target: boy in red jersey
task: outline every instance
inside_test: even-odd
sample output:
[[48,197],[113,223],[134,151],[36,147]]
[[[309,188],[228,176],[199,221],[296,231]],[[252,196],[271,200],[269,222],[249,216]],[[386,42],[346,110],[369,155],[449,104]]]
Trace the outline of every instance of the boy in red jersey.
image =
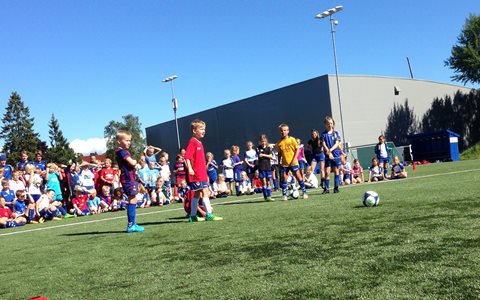
[[[205,136],[205,132],[206,124],[202,121],[197,119],[191,122],[191,128],[193,136],[189,141],[187,148],[186,147],[185,159],[187,170],[187,181],[191,190],[195,192],[194,196],[191,202],[191,210],[189,220],[189,222],[208,221],[216,221],[223,220],[223,218],[216,216],[212,213],[212,209],[209,198],[209,179],[207,173],[204,148],[200,140]],[[202,199],[204,205],[207,213],[205,219],[197,217],[197,211],[199,199]]]

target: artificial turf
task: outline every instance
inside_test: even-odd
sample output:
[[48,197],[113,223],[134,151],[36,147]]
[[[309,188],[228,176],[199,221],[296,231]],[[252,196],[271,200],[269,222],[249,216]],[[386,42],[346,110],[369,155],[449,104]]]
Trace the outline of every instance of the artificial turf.
[[[45,223],[0,231],[0,242],[3,261],[1,270],[0,299],[23,299],[39,295],[54,299],[306,299],[348,298],[353,299],[472,299],[480,296],[480,160],[466,162],[442,163],[420,166],[414,171],[408,167],[409,179],[370,184],[342,187],[339,194],[320,195],[319,191],[311,192],[308,200],[281,201],[277,193],[277,201],[268,203],[256,196],[213,200],[215,211],[225,220],[217,222],[188,223],[184,212],[179,205],[138,210],[137,222],[146,228],[144,233],[125,234],[126,212],[120,212]],[[377,191],[381,198],[379,207],[367,208],[362,205],[362,196],[367,189]]]

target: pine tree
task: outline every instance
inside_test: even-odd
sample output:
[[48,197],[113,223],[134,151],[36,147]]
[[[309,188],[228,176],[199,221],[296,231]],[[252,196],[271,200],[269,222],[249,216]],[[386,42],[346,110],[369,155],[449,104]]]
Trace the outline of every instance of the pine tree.
[[59,123],[53,114],[49,123],[49,133],[50,147],[46,154],[47,161],[59,163],[66,164],[70,161],[74,161],[76,156],[74,150],[70,148],[69,144],[66,138],[63,136],[63,132],[59,128]]
[[13,91],[7,104],[5,113],[2,119],[3,126],[1,127],[0,138],[4,139],[3,151],[7,154],[7,159],[10,164],[14,164],[20,160],[20,152],[25,150],[32,154],[31,160],[33,158],[33,154],[41,143],[38,133],[35,133],[33,129],[34,123],[34,118],[30,116],[29,108],[25,106],[20,96],[17,92]]

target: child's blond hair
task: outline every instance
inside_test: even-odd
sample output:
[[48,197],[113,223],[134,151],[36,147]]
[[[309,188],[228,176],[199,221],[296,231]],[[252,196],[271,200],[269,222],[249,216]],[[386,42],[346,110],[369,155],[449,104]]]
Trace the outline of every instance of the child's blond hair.
[[232,145],[231,147],[231,151],[233,155],[239,154],[239,146],[235,145]]
[[119,130],[117,133],[117,140],[121,141],[122,140],[129,138],[131,138],[131,136],[132,136],[130,132],[125,130]]
[[200,127],[205,127],[206,125],[207,124],[203,121],[198,119],[196,119],[191,122],[191,130],[193,131],[199,128]]

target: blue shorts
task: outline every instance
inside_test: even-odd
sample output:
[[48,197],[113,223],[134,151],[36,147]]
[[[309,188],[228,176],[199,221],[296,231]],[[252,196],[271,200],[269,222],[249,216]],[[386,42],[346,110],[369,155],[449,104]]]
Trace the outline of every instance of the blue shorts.
[[351,183],[352,179],[351,174],[344,174],[343,181],[344,179],[344,181],[348,179],[348,181],[349,179]]
[[133,182],[126,182],[122,183],[122,188],[124,192],[129,198],[137,195],[138,193],[138,183],[135,181],[131,181]]
[[229,182],[229,183],[234,181],[234,179],[232,178],[225,178],[225,182]]
[[171,182],[169,181],[164,181],[164,186],[169,187]]
[[299,165],[295,165],[295,166],[284,167],[283,165],[281,168],[281,173],[283,174],[287,174],[289,170],[294,174],[295,173],[299,170]]
[[207,182],[190,182],[188,185],[192,191],[203,190],[201,189],[209,188],[209,183]]
[[235,182],[239,182],[243,181],[241,179],[241,171],[235,171],[234,174],[234,180]]
[[317,154],[314,154],[312,161],[312,162],[314,161],[318,163],[321,162],[325,162],[325,154],[323,151]]
[[299,160],[299,168],[300,170],[304,170],[305,168],[305,162],[301,160]]
[[253,167],[247,166],[246,173],[249,174],[254,174],[257,169],[257,167],[255,166]]
[[31,195],[33,200],[35,201],[33,202],[36,202],[40,199],[41,195],[42,194],[33,194]]
[[333,161],[332,159],[326,159],[325,162],[325,166],[326,168],[331,167],[337,167],[341,165],[340,158],[341,157],[334,157]]
[[260,170],[259,173],[259,178],[264,179],[271,179],[272,177],[272,171],[264,170]]
[[387,163],[389,163],[390,159],[389,157],[385,158],[378,157],[378,160],[380,164]]

